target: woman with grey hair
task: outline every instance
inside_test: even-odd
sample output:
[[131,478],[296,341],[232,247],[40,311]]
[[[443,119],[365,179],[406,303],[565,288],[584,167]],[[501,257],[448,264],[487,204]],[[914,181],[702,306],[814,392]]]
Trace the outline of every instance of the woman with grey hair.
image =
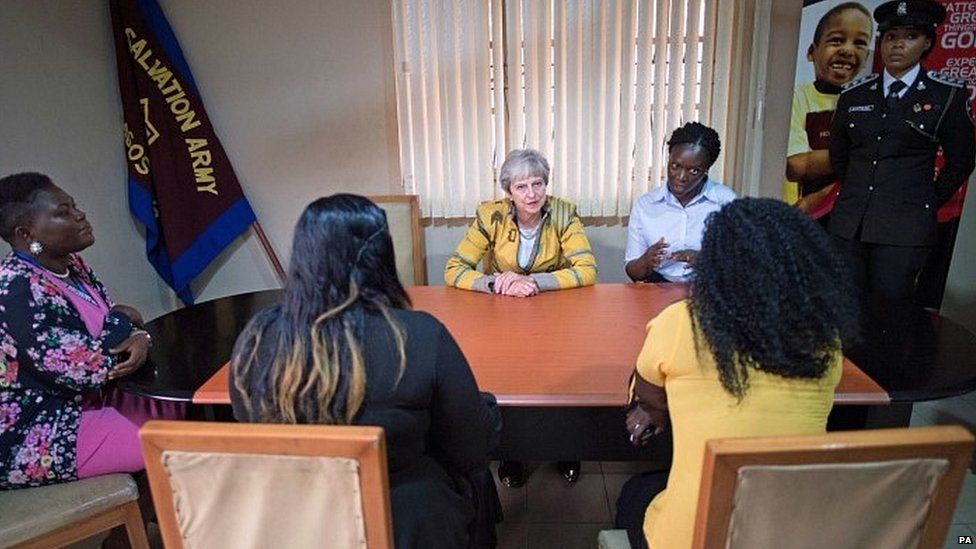
[[[592,285],[596,282],[596,263],[574,203],[546,194],[550,171],[549,163],[538,151],[531,149],[517,149],[508,154],[500,170],[499,181],[507,196],[500,200],[484,202],[477,209],[476,218],[445,266],[445,283],[458,288],[518,297],[529,297],[544,291]],[[475,268],[489,251],[490,259],[483,274]]]
[[[484,202],[477,209],[476,218],[446,264],[444,277],[447,285],[463,289],[516,297],[530,297],[545,291],[587,286],[596,283],[596,263],[574,203],[546,194],[550,171],[549,163],[538,151],[531,149],[517,149],[508,154],[499,172],[499,183],[507,196],[500,200]],[[498,471],[501,482],[511,488],[524,484],[524,474],[521,462],[502,462]],[[559,462],[559,469],[568,482],[575,482],[579,476],[579,462]],[[490,252],[484,273],[477,270],[478,263]]]

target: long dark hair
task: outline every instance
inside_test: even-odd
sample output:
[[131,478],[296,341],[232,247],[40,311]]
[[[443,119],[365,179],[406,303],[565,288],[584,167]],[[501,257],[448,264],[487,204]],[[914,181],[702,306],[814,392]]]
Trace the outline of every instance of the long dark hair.
[[774,199],[745,198],[734,201],[709,217],[696,263],[690,301],[692,320],[714,357],[723,387],[740,400],[749,387],[749,371],[754,369],[790,378],[818,378],[824,375],[842,344],[856,337],[858,309],[855,293],[845,265],[824,230],[798,210]]
[[[393,319],[390,310],[410,308],[410,300],[396,274],[394,250],[384,211],[365,197],[349,194],[338,194],[313,201],[301,214],[295,229],[291,260],[282,303],[259,315],[250,322],[238,339],[232,364],[235,385],[252,413],[264,422],[348,424],[355,418],[365,398],[366,381],[362,350],[366,313],[378,313],[385,318],[396,340],[400,358],[400,376],[405,366],[404,334]],[[270,362],[265,353],[259,353],[263,341],[271,353]],[[252,399],[257,401],[258,410],[252,410]]]

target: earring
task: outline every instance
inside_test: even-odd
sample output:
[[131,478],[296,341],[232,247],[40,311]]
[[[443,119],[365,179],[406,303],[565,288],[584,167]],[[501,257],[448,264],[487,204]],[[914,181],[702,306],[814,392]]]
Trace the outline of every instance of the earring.
[[34,256],[40,255],[43,251],[43,245],[38,241],[32,241],[29,246],[29,250]]

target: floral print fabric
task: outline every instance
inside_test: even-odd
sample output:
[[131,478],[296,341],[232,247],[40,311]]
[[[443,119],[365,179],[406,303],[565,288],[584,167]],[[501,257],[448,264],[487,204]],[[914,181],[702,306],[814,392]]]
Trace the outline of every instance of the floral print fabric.
[[[116,359],[107,351],[128,338],[132,328],[129,318],[119,313],[109,313],[97,338],[89,334],[79,313],[59,289],[36,268],[11,253],[0,262],[0,490],[57,483],[76,479],[76,449],[77,433],[85,392],[102,388]],[[90,268],[77,256],[72,256],[70,269],[75,277],[88,283],[111,306],[112,302]]]

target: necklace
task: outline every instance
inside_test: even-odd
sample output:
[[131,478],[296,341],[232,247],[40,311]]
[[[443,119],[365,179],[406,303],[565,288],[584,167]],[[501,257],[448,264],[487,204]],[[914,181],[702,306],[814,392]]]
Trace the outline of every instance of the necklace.
[[66,268],[63,273],[58,273],[42,265],[35,259],[19,251],[14,251],[15,255],[24,261],[48,272],[59,279],[66,280],[70,277],[70,268]]
[[57,279],[70,291],[91,304],[96,304],[95,300],[81,282],[72,278],[70,268],[66,268],[65,273],[58,273],[46,268],[35,259],[30,256],[18,251],[14,251],[15,255],[22,260],[38,269],[48,272]]

